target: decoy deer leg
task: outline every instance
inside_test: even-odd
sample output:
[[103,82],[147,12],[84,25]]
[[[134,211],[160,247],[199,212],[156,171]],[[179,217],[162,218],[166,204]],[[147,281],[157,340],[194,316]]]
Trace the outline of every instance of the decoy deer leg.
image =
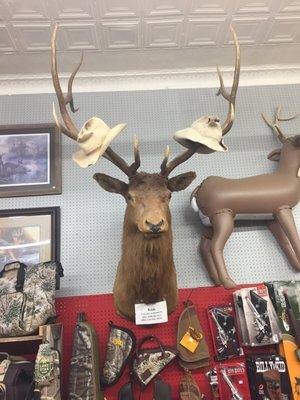
[[205,227],[201,237],[199,249],[205,267],[210,277],[215,284],[215,285],[220,286],[221,284],[216,267],[211,252],[211,241],[213,233],[212,228],[207,228]]
[[213,236],[211,242],[211,252],[218,274],[221,284],[227,289],[234,288],[236,285],[234,281],[230,277],[227,270],[223,255],[223,251],[226,243],[230,236],[233,230],[234,226],[234,220],[232,211],[228,209],[224,209],[214,214],[211,220],[212,225],[213,229]]
[[267,221],[267,226],[273,235],[286,256],[289,262],[293,267],[295,269],[300,272],[300,264],[293,249],[289,240],[287,236],[283,230],[281,226],[277,220],[269,220],[271,221]]
[[[286,235],[292,247],[298,261],[299,264],[300,260],[300,240],[295,223],[291,209],[287,206],[282,206],[275,214],[275,216],[282,229]],[[295,268],[298,270],[300,269]]]

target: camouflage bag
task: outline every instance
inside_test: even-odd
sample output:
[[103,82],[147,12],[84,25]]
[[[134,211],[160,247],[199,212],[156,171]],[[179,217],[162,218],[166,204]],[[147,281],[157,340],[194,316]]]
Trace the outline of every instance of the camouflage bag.
[[[132,367],[134,376],[140,384],[142,389],[144,389],[163,369],[177,357],[178,352],[175,348],[168,346],[163,345],[157,337],[149,335],[142,338],[139,343],[136,350],[136,356],[133,361]],[[155,342],[160,346],[157,348],[149,348],[145,349],[141,347],[147,341]]]
[[35,372],[34,376],[35,384],[34,396],[34,400],[61,400],[60,373],[61,375],[61,357],[58,351],[51,348],[50,343],[40,344],[37,355],[35,365]]
[[73,346],[70,369],[69,390],[68,400],[105,400],[102,392],[100,388],[99,358],[98,339],[94,327],[87,321],[84,313],[80,313],[77,318],[78,320],[74,333]]
[[60,262],[53,262],[49,261],[40,263],[35,265],[27,266],[20,262],[13,262],[5,265],[3,269],[0,273],[0,337],[28,335],[36,331],[39,326],[46,324],[49,319],[55,317],[55,290],[59,288],[59,279],[63,274],[63,270]]
[[127,328],[122,327],[115,325],[110,320],[109,325],[110,331],[107,345],[105,361],[101,378],[101,386],[106,387],[114,385],[118,381],[131,357],[136,343],[136,339],[134,333]]

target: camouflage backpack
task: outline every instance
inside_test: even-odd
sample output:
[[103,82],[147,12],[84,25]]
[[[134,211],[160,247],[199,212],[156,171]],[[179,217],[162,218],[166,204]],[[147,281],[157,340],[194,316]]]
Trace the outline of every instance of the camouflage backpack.
[[14,262],[6,264],[0,274],[0,305],[1,309],[0,316],[0,337],[27,335],[36,331],[38,327],[44,324],[51,318],[55,317],[55,289],[59,287],[59,279],[63,274],[63,270],[60,262],[43,262],[35,265],[27,266],[20,262]]

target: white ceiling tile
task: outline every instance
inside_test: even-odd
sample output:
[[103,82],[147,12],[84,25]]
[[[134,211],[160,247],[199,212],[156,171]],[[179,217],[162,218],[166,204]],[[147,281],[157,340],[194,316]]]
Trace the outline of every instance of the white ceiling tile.
[[282,12],[300,12],[300,0],[283,0],[280,6],[279,11]]
[[192,0],[191,5],[190,12],[193,14],[208,14],[206,13],[214,14],[218,13],[219,14],[224,14],[228,13],[233,4],[233,0]]
[[144,40],[144,46],[150,48],[162,47],[166,48],[175,47],[179,47],[181,44],[183,24],[183,19],[178,19],[164,20],[144,20],[145,25]]
[[103,37],[104,41],[103,45],[104,49],[130,49],[134,48],[136,49],[140,47],[140,21],[122,21],[118,22],[112,21],[105,21],[101,23],[102,27]]
[[294,43],[299,42],[300,38],[300,16],[286,16],[282,17],[280,16],[276,16],[272,25],[265,39],[266,43],[274,44],[285,43]]
[[8,11],[7,6],[3,1],[0,8],[0,21],[7,20],[11,19],[10,18],[10,13]]
[[144,14],[147,16],[154,16],[183,15],[185,12],[186,4],[188,4],[184,1],[180,0],[144,0],[143,6]]
[[0,24],[0,52],[13,52],[17,50],[13,41],[6,26],[4,24]]
[[[253,45],[258,44],[261,39],[263,34],[266,30],[266,25],[268,21],[268,16],[257,16],[241,17],[236,16],[232,18],[232,24],[237,33],[239,40],[240,44],[244,44]],[[228,30],[226,37],[225,43],[232,44],[233,42],[232,36]]]
[[235,12],[240,13],[269,13],[272,11],[273,7],[275,7],[279,0],[240,0],[236,2],[236,7]]
[[[31,72],[49,72],[49,64],[45,62],[48,52],[51,33],[54,24],[57,20],[61,27],[57,40],[57,46],[65,65],[73,58],[72,52],[82,48],[92,50],[95,58],[83,66],[82,70],[91,71],[92,66],[99,65],[94,60],[100,58],[103,62],[100,67],[108,71],[116,69],[115,58],[125,59],[120,68],[125,72],[134,66],[141,68],[149,64],[149,69],[156,69],[158,64],[168,68],[167,63],[161,57],[163,50],[169,48],[168,55],[174,68],[197,66],[198,54],[197,47],[201,47],[202,54],[207,54],[207,59],[203,60],[206,66],[214,66],[221,54],[224,65],[231,65],[231,57],[227,58],[226,45],[232,43],[232,36],[229,30],[231,20],[237,32],[241,44],[247,44],[242,49],[244,66],[249,66],[275,62],[300,64],[300,0],[0,0],[0,51],[3,57],[2,70],[9,74],[11,69],[15,71],[19,69],[20,73],[27,68]],[[18,64],[11,67],[9,57],[24,60]],[[149,63],[144,64],[144,53],[150,54]],[[111,50],[102,58],[101,50]],[[34,57],[39,61],[30,66]],[[285,53],[283,58],[278,53]],[[14,54],[6,56],[10,51]]]
[[60,27],[62,32],[63,32],[65,44],[63,50],[76,50],[83,49],[94,50],[99,49],[98,38],[95,22],[77,22],[69,23],[60,23]]
[[223,31],[223,25],[225,18],[214,18],[209,19],[199,18],[188,18],[188,24],[187,28],[186,41],[185,45],[189,47],[205,45],[217,45],[219,36],[220,36],[220,31]]
[[98,1],[97,4],[100,9],[100,14],[102,18],[109,18],[138,17],[140,14],[140,0],[126,0],[128,1],[120,0],[102,0],[102,2]]
[[58,19],[95,19],[96,17],[93,8],[92,4],[92,0],[52,0],[50,3],[49,0],[47,4],[53,18]]
[[47,19],[48,15],[44,1],[45,0],[5,0],[7,9],[9,14],[9,18],[12,20],[23,20],[30,21],[34,20]]
[[18,22],[12,24],[13,30],[15,33],[17,38],[23,51],[44,51],[50,49],[51,29],[51,24],[46,22],[42,23],[43,22],[37,23],[16,23]]

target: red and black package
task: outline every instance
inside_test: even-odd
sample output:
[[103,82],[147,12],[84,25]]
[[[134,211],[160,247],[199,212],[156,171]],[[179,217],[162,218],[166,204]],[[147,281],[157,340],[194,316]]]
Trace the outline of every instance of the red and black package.
[[220,398],[222,400],[227,400],[231,399],[240,400],[251,400],[252,398],[250,394],[246,368],[245,364],[242,362],[230,362],[226,363],[222,363],[215,366],[217,372],[218,378]]
[[214,307],[208,307],[207,311],[209,320],[210,329],[213,341],[213,345],[215,354],[215,360],[218,361],[230,359],[236,357],[243,355],[243,351],[241,346],[240,346],[236,328],[234,315],[233,308],[231,304]]
[[288,377],[288,373],[285,358],[279,355],[252,355],[247,357],[246,362],[248,375],[252,397],[253,400],[292,400],[293,398],[291,392],[290,382]]

